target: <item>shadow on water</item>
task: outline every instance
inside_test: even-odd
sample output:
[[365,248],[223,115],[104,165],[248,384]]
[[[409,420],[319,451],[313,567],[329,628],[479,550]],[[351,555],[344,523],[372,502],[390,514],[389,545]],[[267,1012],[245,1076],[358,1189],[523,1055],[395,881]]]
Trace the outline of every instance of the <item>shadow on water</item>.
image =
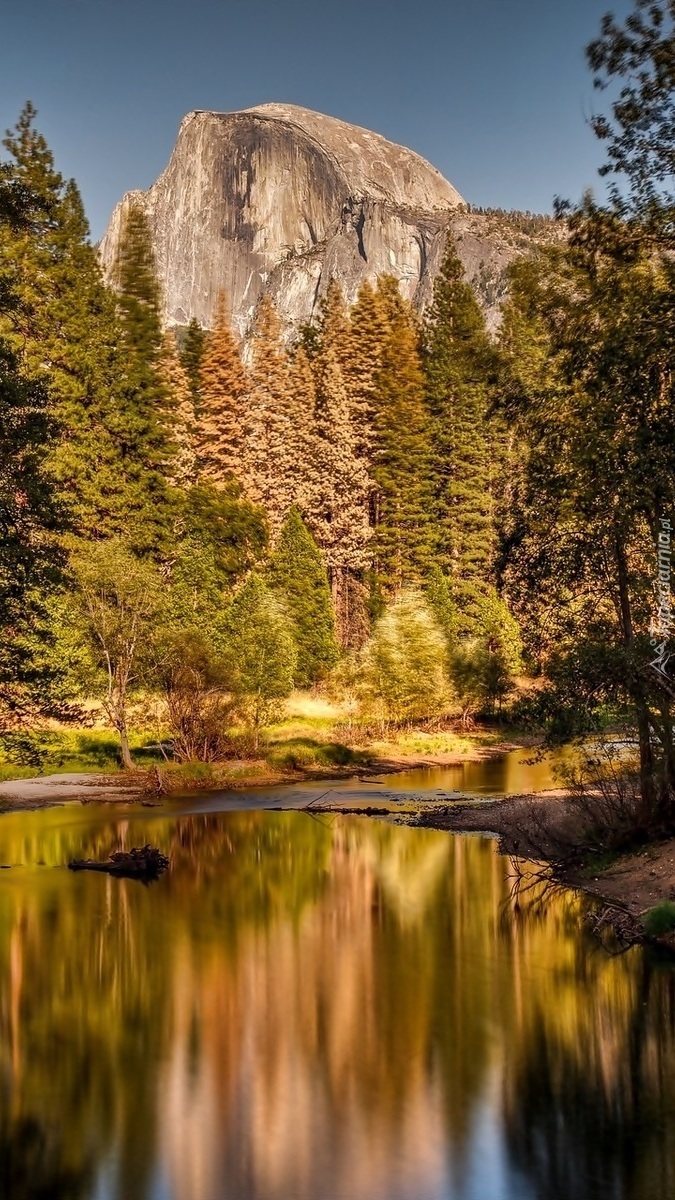
[[[638,949],[612,958],[580,935],[585,899],[561,892],[542,904],[536,887],[517,897],[509,861],[497,855],[494,842],[352,818],[313,820],[301,813],[112,814],[110,809],[89,807],[7,815],[0,824],[0,860],[14,865],[0,876],[0,1194],[4,1200],[489,1200],[667,1200],[675,1195],[675,977]],[[70,857],[103,858],[113,850],[147,842],[169,855],[172,868],[151,888],[97,874],[67,872]]]

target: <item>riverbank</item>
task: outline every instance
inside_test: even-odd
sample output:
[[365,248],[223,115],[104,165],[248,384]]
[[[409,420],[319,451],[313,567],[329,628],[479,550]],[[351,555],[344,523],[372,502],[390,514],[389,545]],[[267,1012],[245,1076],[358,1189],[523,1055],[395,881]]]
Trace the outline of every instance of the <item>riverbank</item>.
[[540,863],[551,870],[551,877],[562,885],[579,888],[608,905],[607,923],[621,926],[621,934],[632,940],[640,940],[642,935],[642,918],[650,909],[663,902],[675,900],[675,839],[652,843],[604,861],[597,861],[581,869],[561,867],[557,863],[556,844],[548,832],[555,824],[566,793],[560,789],[549,789],[535,795],[514,796],[490,802],[469,802],[431,811],[420,810],[413,820],[416,825],[455,832],[488,832],[498,837],[500,849],[503,853]]
[[36,809],[68,802],[91,802],[141,804],[165,795],[185,796],[216,791],[239,791],[253,788],[283,786],[309,782],[335,781],[353,779],[368,780],[414,770],[460,766],[465,763],[479,763],[525,747],[525,741],[494,741],[494,733],[486,731],[458,741],[461,748],[436,751],[412,752],[387,744],[385,754],[362,752],[361,758],[342,764],[320,765],[315,762],[284,769],[275,769],[266,758],[231,760],[218,764],[158,764],[132,771],[102,772],[67,772],[19,778],[0,782],[0,813],[21,809]]

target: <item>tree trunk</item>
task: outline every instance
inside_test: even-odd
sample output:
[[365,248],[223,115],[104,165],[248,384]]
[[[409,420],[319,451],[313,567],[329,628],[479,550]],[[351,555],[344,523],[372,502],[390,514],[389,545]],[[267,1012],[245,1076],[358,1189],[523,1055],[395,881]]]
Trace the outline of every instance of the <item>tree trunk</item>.
[[126,722],[122,720],[118,731],[120,736],[122,765],[125,770],[130,770],[134,768],[134,764],[131,756],[127,731]]
[[[639,676],[637,664],[633,661],[629,663],[629,673],[628,692],[635,709],[638,736],[640,767],[639,766],[640,791],[644,812],[648,819],[655,817],[658,803],[655,775],[655,766],[651,735],[651,729],[645,685]],[[624,644],[629,658],[633,659],[634,649],[634,635],[629,590],[629,574],[625,548],[620,529],[616,528],[614,538],[621,621]]]

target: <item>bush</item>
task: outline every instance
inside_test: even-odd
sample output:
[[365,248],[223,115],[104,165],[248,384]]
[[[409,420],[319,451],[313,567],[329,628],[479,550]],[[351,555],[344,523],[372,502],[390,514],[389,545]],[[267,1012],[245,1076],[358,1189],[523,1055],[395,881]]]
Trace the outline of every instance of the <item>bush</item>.
[[649,937],[656,937],[675,932],[675,903],[671,901],[664,901],[647,911],[643,921],[645,932]]
[[446,671],[446,640],[423,596],[411,589],[403,589],[378,620],[360,659],[359,682],[376,707],[380,707],[386,722],[410,722],[438,714],[447,702],[449,688]]

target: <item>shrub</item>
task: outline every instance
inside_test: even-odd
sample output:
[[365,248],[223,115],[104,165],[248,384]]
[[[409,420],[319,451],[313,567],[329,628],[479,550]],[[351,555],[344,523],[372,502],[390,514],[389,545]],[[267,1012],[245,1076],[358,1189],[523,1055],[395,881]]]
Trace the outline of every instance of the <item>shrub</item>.
[[647,911],[643,921],[645,932],[649,937],[656,937],[675,932],[675,903],[671,901],[664,901]]

